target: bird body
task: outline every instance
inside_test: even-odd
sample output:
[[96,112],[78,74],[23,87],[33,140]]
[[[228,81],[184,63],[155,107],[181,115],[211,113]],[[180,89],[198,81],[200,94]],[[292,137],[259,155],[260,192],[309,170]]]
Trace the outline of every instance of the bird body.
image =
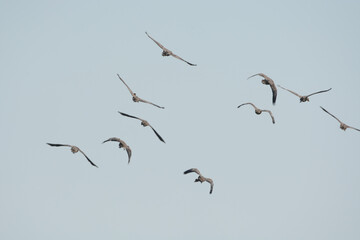
[[72,145],[64,144],[60,144],[46,143],[50,146],[55,147],[60,147],[64,146],[66,147],[70,147],[71,152],[74,154],[78,152],[81,152],[89,162],[92,165],[96,167],[98,167],[97,165],[93,163],[81,149],[76,146]]
[[198,174],[199,175],[198,178],[196,178],[194,182],[198,182],[202,183],[206,181],[207,182],[210,184],[210,193],[209,191],[210,195],[212,193],[214,184],[212,179],[204,177],[197,168],[192,168],[190,169],[185,171],[184,174],[186,174],[194,172]]
[[152,40],[163,50],[162,55],[163,56],[172,56],[182,61],[183,61],[192,66],[196,66],[196,64],[193,64],[185,60],[178,56],[168,49],[164,47],[164,46],[154,39],[146,32],[145,32],[148,37]]
[[269,113],[269,114],[272,119],[273,124],[275,124],[275,120],[273,115],[271,111],[269,110],[264,110],[257,108],[253,103],[247,102],[249,103],[244,103],[238,106],[238,108],[239,108],[244,105],[248,105],[248,104],[254,107],[255,111],[256,114],[259,115],[263,112],[265,112]]
[[333,88],[329,88],[329,89],[316,92],[312,93],[313,94],[305,95],[303,96],[291,90],[285,88],[279,85],[277,86],[299,97],[300,101],[300,103],[303,102],[309,102],[309,97],[316,94],[327,92],[331,90]]
[[114,141],[119,142],[119,148],[122,148],[127,151],[128,157],[128,164],[130,163],[130,159],[132,154],[131,148],[122,140],[119,138],[113,137],[108,139],[102,142],[104,143],[110,141]]
[[273,80],[269,77],[263,73],[258,73],[253,75],[249,77],[248,78],[248,79],[253,77],[256,76],[260,76],[264,78],[261,82],[265,85],[269,85],[272,91],[272,101],[273,105],[275,105],[277,96],[277,89]]
[[140,97],[137,96],[136,93],[133,92],[130,88],[120,76],[118,73],[117,75],[119,78],[124,84],[125,85],[132,96],[132,100],[135,102],[141,102],[150,104],[159,108],[165,109],[163,108],[165,107],[162,107],[153,103],[140,98]]

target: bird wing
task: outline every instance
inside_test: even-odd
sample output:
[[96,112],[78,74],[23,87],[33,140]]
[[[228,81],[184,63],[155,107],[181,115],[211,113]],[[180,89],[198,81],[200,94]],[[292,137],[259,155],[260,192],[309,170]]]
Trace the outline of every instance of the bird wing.
[[151,125],[149,125],[155,134],[156,134],[160,141],[164,142],[165,144],[165,141],[163,139],[156,131]]
[[205,179],[209,184],[210,182],[211,187],[210,185],[210,193],[209,191],[210,195],[212,193],[214,184],[212,179],[208,178],[205,178]]
[[332,114],[322,107],[321,106],[319,107],[327,113],[334,118],[340,123],[342,123],[339,119]]
[[271,89],[272,90],[272,94],[273,96],[272,101],[273,105],[275,105],[277,96],[277,89],[273,81],[273,80],[270,79],[266,79],[269,80]]
[[201,175],[200,171],[196,168],[192,168],[190,169],[185,171],[184,174],[189,174],[187,173],[195,172],[199,175]]
[[136,119],[143,121],[145,120],[142,119],[137,117],[124,113],[120,112],[120,111],[117,112],[124,116]]
[[256,74],[255,74],[247,78],[248,79],[249,79],[255,76],[259,76],[263,77],[268,80],[273,80],[266,75],[262,73],[258,73]]
[[350,126],[347,127],[355,130],[360,131],[360,129],[355,128]]
[[245,105],[249,104],[253,106],[255,110],[257,107],[255,105],[249,102],[250,103],[244,103],[238,106],[238,108],[244,105]]
[[132,152],[129,146],[127,146],[126,149],[128,156],[128,165],[130,163],[130,159],[132,154]]
[[118,73],[117,75],[119,78],[125,85],[128,89],[132,96],[134,96],[134,93],[133,92],[125,82],[120,76]]
[[161,44],[150,36],[147,32],[145,32],[148,37],[152,40],[163,50],[169,51],[167,50],[169,49],[167,49]]
[[49,145],[53,147],[59,147],[63,146],[72,147],[72,145],[64,144],[60,144],[46,143]]
[[178,59],[183,61],[192,66],[198,66],[195,64],[193,64],[183,59],[175,54],[171,52],[170,54],[174,57]]
[[270,115],[272,119],[273,124],[275,124],[275,120],[273,115],[271,111],[269,110],[261,110],[264,112],[268,112]]
[[97,165],[93,163],[81,149],[78,150],[86,157],[86,158],[90,163],[92,165],[96,167],[99,167]]
[[162,109],[164,109],[164,107],[162,107],[151,102],[145,100],[138,97],[139,101],[142,102],[150,104]]
[[104,143],[110,141],[114,141],[121,142],[121,140],[119,138],[113,137],[108,139],[102,142]]
[[295,92],[285,88],[279,85],[276,85],[279,87],[297,96],[301,98],[302,96]]
[[320,91],[307,95],[307,97],[309,97],[313,95],[325,92],[329,91],[333,88],[328,88],[330,89]]

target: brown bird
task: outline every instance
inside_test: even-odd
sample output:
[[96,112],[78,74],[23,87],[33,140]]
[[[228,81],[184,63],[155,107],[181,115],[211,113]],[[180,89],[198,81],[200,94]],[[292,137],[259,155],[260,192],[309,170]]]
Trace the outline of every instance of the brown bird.
[[125,85],[128,89],[130,93],[132,96],[132,100],[135,102],[142,102],[146,103],[151,104],[159,108],[160,108],[164,109],[164,107],[162,107],[153,103],[140,98],[135,94],[137,93],[132,92],[132,91],[125,82],[119,75],[118,73],[117,75],[119,78]]
[[273,116],[271,111],[269,110],[263,110],[258,108],[253,104],[249,102],[250,103],[244,103],[238,106],[238,108],[244,105],[245,105],[249,104],[253,106],[255,110],[255,113],[258,115],[262,113],[263,112],[268,112],[270,115],[272,119],[273,124],[275,124],[275,121],[274,116]]
[[340,124],[340,128],[345,131],[348,127],[349,128],[359,131],[360,131],[360,129],[355,128],[347,125],[341,121],[325,109],[324,108],[320,106],[321,109],[323,110],[338,121]]
[[119,148],[123,148],[127,151],[128,157],[128,164],[130,163],[130,159],[132,154],[132,152],[129,146],[122,140],[118,138],[114,137],[110,138],[104,141],[103,143],[110,141],[114,141],[119,142]]
[[86,155],[83,151],[76,146],[72,145],[62,144],[58,144],[46,143],[49,145],[53,147],[59,147],[63,146],[70,147],[73,154],[78,153],[76,152],[81,152],[86,158],[90,163],[92,165],[96,167],[99,167],[93,163]]
[[153,131],[159,139],[161,141],[165,143],[165,141],[163,139],[156,131],[146,120],[133,116],[129,115],[130,114],[123,113],[119,111],[118,111],[121,115],[132,118],[137,119],[141,121],[141,125],[144,127],[149,126]]
[[148,37],[152,40],[163,50],[162,55],[163,56],[170,56],[170,55],[178,59],[183,61],[192,66],[196,66],[196,64],[193,64],[185,60],[178,56],[168,49],[166,48],[161,44],[154,39],[146,32],[145,32]]
[[263,77],[262,83],[266,85],[270,85],[272,92],[272,101],[273,105],[275,105],[277,96],[277,89],[275,85],[273,80],[266,75],[262,73],[258,73],[253,75],[249,77],[248,78],[248,79],[258,75],[259,76]]
[[276,85],[279,87],[290,92],[291,93],[299,97],[300,99],[300,104],[301,102],[305,102],[308,101],[309,103],[309,97],[313,95],[321,93],[330,91],[333,88],[330,88],[326,90],[319,91],[308,95],[303,96],[298,94],[298,93],[295,92],[285,88],[279,85]]
[[199,175],[198,178],[196,178],[194,182],[199,182],[203,183],[205,181],[209,183],[210,183],[211,187],[210,185],[210,193],[209,191],[210,195],[212,193],[214,184],[212,179],[208,178],[205,177],[201,175],[200,171],[196,168],[192,168],[190,169],[185,171],[184,174],[187,174],[193,172],[197,173]]

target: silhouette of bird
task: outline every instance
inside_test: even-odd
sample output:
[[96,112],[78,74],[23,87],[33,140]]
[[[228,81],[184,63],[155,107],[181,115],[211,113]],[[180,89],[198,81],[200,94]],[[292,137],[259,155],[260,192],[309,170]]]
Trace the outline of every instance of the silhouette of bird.
[[184,174],[186,174],[194,172],[198,174],[199,175],[198,178],[196,178],[194,182],[199,182],[203,183],[205,181],[209,183],[210,183],[210,193],[209,191],[210,195],[212,193],[214,184],[212,179],[204,177],[197,168],[192,168],[190,169],[185,171]]
[[128,164],[130,163],[130,159],[132,154],[132,152],[129,146],[122,140],[118,138],[114,137],[110,138],[104,141],[103,143],[110,141],[114,141],[119,142],[119,148],[123,148],[127,151],[128,157]]
[[248,78],[248,79],[258,75],[259,76],[263,77],[264,78],[261,82],[266,85],[270,85],[272,92],[272,101],[273,105],[275,105],[277,96],[277,89],[275,85],[273,80],[266,75],[262,73],[258,73],[253,75],[249,77]]
[[348,127],[349,128],[359,131],[360,131],[360,129],[355,128],[347,125],[341,121],[336,117],[332,114],[322,107],[321,106],[319,107],[323,110],[338,121],[340,124],[340,128],[345,131]]
[[152,40],[163,50],[162,55],[163,56],[170,56],[170,55],[178,59],[183,61],[192,66],[196,66],[196,64],[193,64],[185,60],[178,56],[168,49],[166,48],[161,44],[154,39],[146,32],[145,32],[148,37]]
[[313,93],[308,95],[303,96],[298,94],[298,93],[295,92],[285,88],[279,85],[276,85],[279,87],[285,90],[286,90],[291,93],[299,97],[300,99],[300,104],[301,102],[305,102],[308,101],[309,103],[309,97],[316,94],[327,92],[331,90],[333,88],[329,88],[329,89],[316,92]]
[[250,103],[244,103],[238,106],[238,108],[244,105],[245,105],[249,104],[253,106],[255,110],[255,113],[258,115],[262,113],[263,112],[268,112],[270,115],[272,119],[273,124],[275,124],[275,121],[274,116],[273,116],[271,111],[269,110],[264,110],[257,108],[254,104],[249,102]]
[[163,108],[165,107],[162,107],[153,103],[140,98],[131,90],[125,82],[119,75],[118,73],[117,75],[119,78],[125,85],[128,89],[130,93],[132,96],[132,100],[135,102],[142,102],[146,103],[151,104],[159,108],[165,109]]
[[49,145],[53,147],[61,147],[63,146],[70,147],[73,154],[78,153],[76,152],[81,152],[90,163],[92,165],[96,167],[99,167],[93,163],[86,155],[81,149],[76,146],[72,145],[64,144],[60,144],[46,143]]
[[119,111],[118,111],[121,115],[131,118],[137,119],[141,121],[141,125],[145,127],[148,126],[150,127],[159,139],[161,141],[165,143],[165,141],[163,139],[156,131],[146,120],[133,116],[129,115],[130,114],[123,113]]

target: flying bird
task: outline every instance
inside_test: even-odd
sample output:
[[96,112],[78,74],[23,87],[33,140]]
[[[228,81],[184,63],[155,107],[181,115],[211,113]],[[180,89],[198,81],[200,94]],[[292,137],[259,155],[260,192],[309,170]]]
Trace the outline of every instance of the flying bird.
[[141,121],[141,125],[144,127],[149,126],[153,131],[159,139],[161,141],[165,143],[165,141],[163,139],[156,131],[146,120],[133,116],[129,115],[130,114],[123,113],[119,111],[118,111],[121,115],[131,118],[137,119]]
[[185,60],[178,56],[168,49],[166,48],[161,44],[154,39],[146,32],[145,32],[148,37],[152,40],[163,50],[162,55],[163,56],[170,56],[170,55],[178,59],[183,61],[192,66],[196,66],[196,64],[193,64]]
[[277,89],[275,85],[273,80],[266,75],[262,73],[258,73],[253,75],[249,77],[248,78],[248,79],[258,75],[259,76],[263,77],[264,78],[261,82],[266,85],[270,85],[272,92],[272,101],[273,105],[275,105],[277,96]]
[[194,172],[198,174],[199,175],[198,178],[196,178],[194,182],[199,182],[203,183],[205,181],[209,183],[210,183],[210,193],[209,191],[210,195],[212,193],[214,184],[212,179],[208,178],[205,177],[201,175],[200,171],[196,168],[192,168],[190,169],[185,171],[184,174],[186,174]]
[[263,112],[268,112],[270,115],[272,119],[273,124],[275,124],[275,121],[274,116],[273,116],[271,111],[269,110],[264,110],[257,108],[254,104],[249,102],[250,103],[244,103],[238,106],[239,109],[241,106],[249,104],[253,106],[255,110],[255,113],[258,115],[262,113]]
[[63,146],[70,147],[73,154],[78,153],[76,152],[81,152],[90,163],[92,165],[96,167],[99,167],[93,163],[86,155],[81,149],[76,146],[72,145],[63,144],[59,144],[47,143],[49,145],[53,147],[61,147]]
[[331,90],[333,88],[330,88],[326,90],[319,91],[308,95],[303,96],[298,94],[298,93],[295,92],[285,88],[279,85],[276,85],[279,87],[285,90],[286,90],[291,93],[299,97],[300,99],[300,104],[301,102],[305,102],[308,101],[309,103],[309,97],[316,94],[327,92]]
[[355,128],[347,125],[341,121],[336,117],[332,114],[322,107],[321,106],[319,107],[323,110],[338,121],[340,124],[340,128],[345,131],[348,127],[349,128],[359,131],[360,131],[360,129]]
[[125,85],[128,89],[130,93],[132,96],[132,100],[135,102],[141,102],[151,104],[159,108],[164,109],[164,107],[162,107],[153,103],[140,98],[131,90],[125,82],[119,75],[118,73],[117,75],[119,78]]
[[123,148],[127,151],[128,157],[128,164],[130,163],[130,159],[132,154],[132,152],[129,146],[122,140],[118,138],[114,137],[110,138],[104,141],[103,143],[110,141],[114,141],[119,142],[119,148]]

